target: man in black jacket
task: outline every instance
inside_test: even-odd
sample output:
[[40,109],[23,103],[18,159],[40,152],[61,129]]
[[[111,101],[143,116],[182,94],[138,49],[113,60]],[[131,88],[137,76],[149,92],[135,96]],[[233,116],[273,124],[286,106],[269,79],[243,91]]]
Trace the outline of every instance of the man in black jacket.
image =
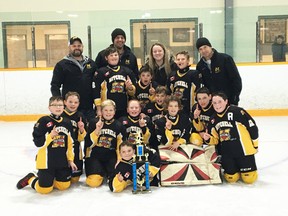
[[80,104],[78,110],[83,113],[87,120],[95,117],[95,113],[93,105],[94,103],[92,92],[92,82],[93,76],[96,70],[96,66],[93,60],[86,56],[82,55],[83,51],[83,46],[82,42],[80,38],[75,36],[70,39],[69,44],[69,54],[59,61],[54,68],[53,73],[51,84],[51,92],[53,96],[59,96],[61,95],[64,99],[66,92],[73,91],[79,93],[80,97]]
[[239,96],[241,92],[242,88],[242,81],[236,65],[233,59],[230,55],[223,53],[218,53],[216,49],[212,48],[211,44],[207,38],[203,37],[198,39],[196,43],[196,46],[201,56],[200,60],[197,64],[196,68],[202,75],[203,83],[212,93],[220,91],[224,92],[228,97],[229,104],[238,105],[239,100]]
[[[126,34],[123,29],[117,28],[111,33],[111,37],[113,44],[109,45],[112,47],[114,46],[118,51],[120,58],[119,64],[123,66],[125,66],[129,68],[134,72],[136,79],[138,79],[139,72],[136,55],[134,55],[129,47],[125,45],[126,39]],[[100,51],[97,56],[95,60],[96,65],[97,69],[107,66],[108,64],[104,54],[105,49],[101,51]]]

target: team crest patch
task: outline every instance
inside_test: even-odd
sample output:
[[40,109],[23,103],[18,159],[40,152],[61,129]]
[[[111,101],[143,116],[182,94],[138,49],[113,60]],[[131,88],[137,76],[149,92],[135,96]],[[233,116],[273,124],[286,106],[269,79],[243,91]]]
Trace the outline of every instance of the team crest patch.
[[225,130],[221,130],[220,133],[220,142],[230,140],[231,139],[230,130],[231,129],[227,129]]

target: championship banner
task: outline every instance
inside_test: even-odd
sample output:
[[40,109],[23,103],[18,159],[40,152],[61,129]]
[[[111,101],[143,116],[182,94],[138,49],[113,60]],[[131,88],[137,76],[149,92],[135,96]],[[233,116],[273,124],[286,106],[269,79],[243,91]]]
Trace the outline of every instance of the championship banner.
[[191,144],[185,145],[180,145],[176,151],[170,150],[168,146],[161,145],[158,147],[161,159],[160,175],[161,185],[164,186],[189,185],[214,184],[218,184],[222,183],[221,174],[221,165],[218,163],[216,163],[217,158],[217,154],[215,150],[215,146],[208,146],[204,148]]

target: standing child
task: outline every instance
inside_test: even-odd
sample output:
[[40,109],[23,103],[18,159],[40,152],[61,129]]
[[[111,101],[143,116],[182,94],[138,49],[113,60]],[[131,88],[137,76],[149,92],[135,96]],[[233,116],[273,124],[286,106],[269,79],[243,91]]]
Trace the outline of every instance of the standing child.
[[83,114],[79,111],[77,110],[79,106],[80,102],[80,95],[76,92],[69,92],[65,95],[65,99],[64,101],[65,107],[64,111],[61,116],[70,119],[73,129],[73,133],[74,143],[73,147],[74,153],[74,162],[77,166],[79,168],[75,171],[72,171],[71,178],[71,182],[73,183],[78,182],[83,172],[83,152],[82,148],[81,143],[84,139],[86,135],[85,124],[86,126],[86,121]]
[[72,130],[71,122],[67,119],[60,117],[64,109],[64,103],[61,96],[52,96],[49,101],[49,109],[51,113],[50,115],[41,117],[34,126],[33,133],[33,140],[35,145],[39,148],[36,159],[36,168],[38,171],[37,176],[32,173],[28,174],[17,183],[17,188],[21,189],[30,184],[30,186],[39,193],[44,194],[48,194],[55,188],[60,190],[64,190],[70,187],[71,171],[76,171],[77,167],[74,162],[73,145],[73,140],[71,136]]
[[185,113],[181,112],[182,107],[180,99],[176,95],[172,95],[168,97],[166,104],[167,114],[163,117],[155,121],[155,125],[156,129],[155,130],[156,135],[160,144],[170,146],[170,150],[177,150],[180,144],[188,144],[191,130],[191,122],[189,117]]
[[136,99],[140,102],[142,111],[149,102],[154,101],[155,97],[155,88],[156,88],[158,84],[154,81],[152,81],[152,77],[153,73],[149,66],[147,65],[141,67],[139,73],[140,73],[139,77],[139,81],[136,83],[135,99]]
[[243,182],[249,184],[254,183],[257,179],[257,168],[254,155],[257,153],[258,145],[258,128],[253,118],[242,108],[228,104],[228,97],[222,92],[212,93],[212,103],[214,108],[217,113],[211,116],[208,126],[208,128],[203,137],[206,143],[214,145],[221,144],[222,162],[222,166],[224,170],[224,177],[228,183],[232,183],[237,181],[241,178]]
[[[129,185],[133,182],[132,168],[133,158],[135,155],[135,145],[127,141],[126,141],[122,143],[121,143],[119,147],[120,157],[121,155],[121,160],[116,166],[114,171],[114,175],[110,182],[109,183],[110,190],[113,192],[121,192]],[[154,176],[158,173],[160,166],[160,158],[156,151],[150,149],[144,146],[144,152],[148,154],[148,161],[150,162],[149,167],[149,178],[152,180]],[[142,163],[141,167],[137,166],[137,173],[143,175],[143,165],[145,166],[146,165]]]
[[127,67],[119,65],[119,54],[115,47],[109,47],[104,51],[105,57],[108,61],[108,65],[99,69],[95,74],[93,80],[94,102],[97,108],[97,115],[100,116],[101,114],[101,102],[106,99],[110,99],[114,101],[117,107],[117,110],[115,114],[116,119],[127,114],[126,111],[128,100],[128,96],[133,97],[135,94],[135,90],[136,78],[131,70]]
[[178,68],[178,70],[172,72],[168,79],[167,83],[167,87],[170,92],[175,95],[181,99],[181,103],[183,107],[183,111],[188,115],[189,115],[192,109],[192,107],[195,102],[195,92],[201,87],[202,83],[201,79],[201,75],[198,71],[190,69],[189,67],[190,65],[189,60],[190,62],[190,57],[187,51],[183,51],[176,54],[176,61]]
[[125,137],[125,128],[114,118],[116,110],[116,106],[113,100],[104,100],[101,104],[101,110],[102,116],[98,116],[97,118],[93,119],[89,122],[88,130],[88,134],[85,139],[85,145],[84,149],[85,153],[85,164],[86,180],[86,184],[91,187],[98,187],[102,184],[104,177],[108,178],[112,175],[117,159],[120,160],[118,152],[119,146],[122,141],[124,135]]

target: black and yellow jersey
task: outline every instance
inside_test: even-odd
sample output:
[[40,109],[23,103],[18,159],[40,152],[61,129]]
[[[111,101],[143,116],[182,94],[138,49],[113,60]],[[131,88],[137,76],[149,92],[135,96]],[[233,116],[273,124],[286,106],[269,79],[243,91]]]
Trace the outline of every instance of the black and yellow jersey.
[[[207,125],[209,122],[210,118],[215,112],[215,111],[211,102],[210,101],[206,108],[199,107],[201,106],[197,104],[197,103],[193,105],[191,115],[190,114],[192,121],[192,127],[193,127],[192,131],[195,132],[204,132],[207,127]],[[199,110],[200,108],[200,114],[198,118],[194,119],[194,112],[197,108],[197,106]]]
[[72,125],[73,131],[72,136],[74,140],[74,144],[73,147],[74,151],[75,159],[77,158],[79,160],[83,160],[83,151],[80,143],[83,141],[86,135],[86,129],[85,127],[85,131],[81,134],[78,127],[78,122],[80,121],[80,117],[85,126],[87,124],[85,120],[84,116],[81,112],[77,111],[75,112],[71,112],[71,113],[66,110],[65,109],[61,116],[70,120]]
[[175,95],[181,99],[181,103],[183,106],[183,111],[188,115],[189,115],[195,102],[196,91],[200,88],[202,84],[201,75],[202,74],[197,71],[189,69],[189,67],[186,67],[185,69],[174,71],[171,74],[167,82],[167,87],[170,92],[170,93]]
[[[33,141],[35,145],[39,148],[36,159],[36,169],[61,168],[68,167],[68,161],[74,161],[73,144],[73,139],[71,135],[72,127],[71,123],[68,119],[61,117],[56,119],[51,115],[49,116],[44,116],[39,119],[35,124],[33,130]],[[55,126],[58,133],[53,139],[50,134]]]
[[153,81],[149,84],[145,86],[140,80],[136,83],[135,88],[136,88],[135,93],[135,94],[134,98],[138,100],[140,102],[142,110],[143,112],[143,110],[148,103],[154,101],[155,97],[154,95],[150,95],[149,92],[150,88],[152,88],[156,89],[156,88],[158,85],[159,84],[154,81]]
[[142,127],[139,126],[140,116],[134,117],[133,117],[129,115],[121,117],[118,119],[122,125],[126,128],[126,135],[129,142],[134,143],[135,134],[137,134],[139,133],[143,135],[143,140],[144,144],[148,144],[151,134],[152,125],[151,121],[149,117],[145,117],[144,119],[146,120],[146,126]]
[[242,108],[232,105],[228,106],[224,112],[220,114],[216,113],[211,117],[208,126],[208,131],[211,136],[209,140],[205,143],[215,145],[221,143],[222,154],[228,154],[232,157],[236,157],[246,155],[252,155],[257,152],[258,144],[258,128],[253,118]]
[[[117,164],[115,169],[114,174],[109,182],[109,187],[112,192],[120,192],[133,182],[133,173],[132,169],[133,159],[132,157],[129,161],[123,159]],[[148,154],[149,168],[149,172],[153,177],[158,173],[160,166],[160,157],[158,153],[154,150],[146,146],[144,146],[144,152]],[[136,163],[136,171],[137,175],[144,175],[145,169],[145,161],[142,162],[144,163]],[[119,173],[123,176],[123,180],[121,183],[118,179],[117,174],[119,174]]]
[[[92,87],[93,89],[94,102],[96,106],[100,106],[102,101],[109,99],[113,100],[116,104],[117,110],[126,110],[128,100],[128,96],[134,96],[135,90],[136,79],[132,71],[128,68],[124,66],[118,66],[114,67],[106,66],[108,67],[103,67],[97,70],[94,75]],[[130,78],[133,85],[133,90],[129,92],[126,88],[125,81]]]
[[108,160],[108,158],[117,156],[118,155],[119,158],[118,149],[119,145],[121,144],[124,139],[125,141],[125,129],[121,124],[120,122],[114,119],[110,120],[111,121],[103,120],[104,124],[100,132],[99,136],[94,132],[96,128],[96,124],[99,120],[98,116],[97,118],[92,119],[89,123],[87,133],[87,135],[85,139],[85,143],[84,148],[85,158],[94,157],[99,159],[100,160],[105,159],[103,160]]
[[[160,143],[160,144],[167,145],[171,145],[174,141],[178,141],[181,144],[185,144],[189,143],[189,139],[191,131],[191,121],[189,117],[185,114],[181,112],[176,115],[178,116],[171,116],[167,115],[155,121],[155,131],[157,138]],[[166,118],[167,118],[172,122],[172,126],[170,130],[166,129]]]
[[154,125],[154,122],[158,119],[159,119],[164,116],[165,112],[165,111],[164,107],[159,105],[155,102],[151,102],[147,104],[143,111],[144,114],[148,116],[151,120]]

